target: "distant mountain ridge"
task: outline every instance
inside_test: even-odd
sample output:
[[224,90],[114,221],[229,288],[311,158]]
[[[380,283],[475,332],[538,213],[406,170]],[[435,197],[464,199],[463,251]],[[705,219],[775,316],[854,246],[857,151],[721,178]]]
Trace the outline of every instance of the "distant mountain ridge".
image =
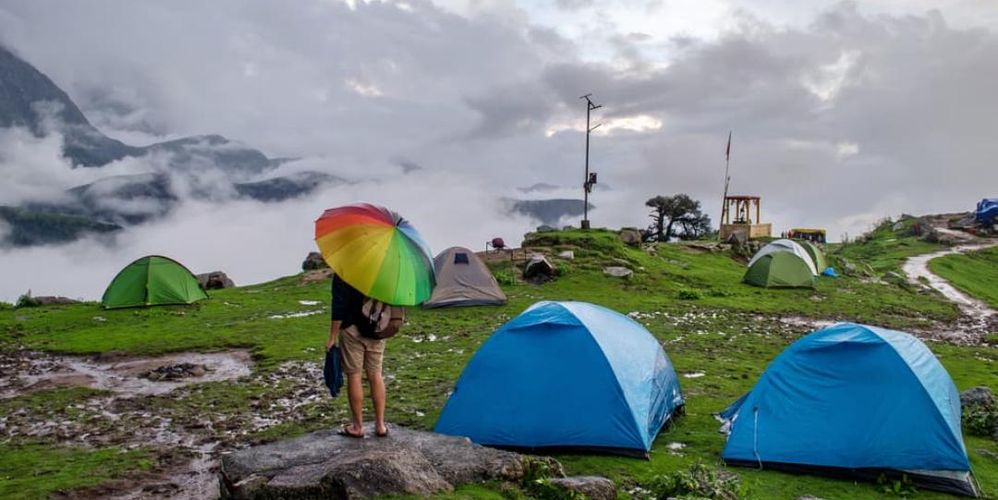
[[[261,152],[218,135],[193,136],[141,146],[132,146],[107,136],[93,126],[72,99],[46,75],[4,47],[0,45],[0,128],[23,127],[40,138],[57,132],[64,137],[63,155],[75,167],[97,168],[128,157],[161,158],[169,173],[161,172],[110,177],[66,191],[67,201],[27,203],[20,207],[0,207],[0,221],[10,226],[5,235],[0,234],[0,246],[22,246],[67,242],[91,233],[109,233],[165,215],[179,202],[179,193],[170,176],[175,176],[194,187],[191,196],[210,199],[222,197],[250,198],[266,202],[278,202],[310,193],[320,185],[329,182],[344,182],[339,178],[318,172],[303,172],[285,177],[261,178],[290,158],[271,159]],[[227,186],[204,186],[198,184],[200,176],[211,170],[220,171],[231,184]],[[53,230],[46,234],[45,223],[51,223]]]
[[[584,215],[585,201],[577,199],[548,199],[526,200],[506,199],[508,213],[528,216],[544,225],[556,227],[566,218]],[[595,208],[590,202],[589,209]]]

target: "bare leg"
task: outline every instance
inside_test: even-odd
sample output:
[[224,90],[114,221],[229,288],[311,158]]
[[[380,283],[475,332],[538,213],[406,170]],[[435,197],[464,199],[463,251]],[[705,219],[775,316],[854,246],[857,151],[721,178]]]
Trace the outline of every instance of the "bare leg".
[[361,372],[347,374],[347,390],[352,419],[350,432],[358,434],[363,433],[363,382]]
[[374,407],[376,426],[376,432],[380,434],[387,432],[387,427],[385,421],[386,393],[384,382],[380,371],[369,371],[367,375],[371,390],[372,401]]

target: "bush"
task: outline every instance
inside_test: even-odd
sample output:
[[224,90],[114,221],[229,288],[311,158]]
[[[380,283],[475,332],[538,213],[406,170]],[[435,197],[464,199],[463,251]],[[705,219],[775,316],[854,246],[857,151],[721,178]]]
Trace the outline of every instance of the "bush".
[[562,277],[566,276],[569,272],[569,267],[564,263],[559,262],[554,265],[555,276]]
[[496,280],[500,285],[509,286],[516,284],[516,280],[514,274],[508,271],[497,271],[493,273]]
[[30,289],[28,292],[20,296],[15,304],[14,308],[36,307],[40,305],[37,301],[35,301],[31,294]]
[[878,479],[877,483],[881,492],[888,495],[904,497],[905,498],[915,495],[918,491],[913,484],[911,480],[906,474],[902,474],[900,479],[895,478],[891,479],[882,474]]
[[698,290],[682,289],[677,294],[677,298],[681,300],[698,300],[702,298],[702,296]]
[[998,408],[985,405],[970,405],[965,407],[962,415],[963,425],[967,432],[971,434],[980,436],[991,437],[998,426]]
[[720,472],[700,462],[689,465],[688,469],[654,477],[646,487],[657,499],[664,500],[670,498],[687,499],[734,500],[745,498],[746,494],[738,476],[724,472]]
[[585,496],[578,492],[569,491],[558,487],[551,483],[550,479],[555,473],[548,462],[530,458],[524,458],[524,465],[525,469],[521,484],[530,497],[542,500],[585,500]]

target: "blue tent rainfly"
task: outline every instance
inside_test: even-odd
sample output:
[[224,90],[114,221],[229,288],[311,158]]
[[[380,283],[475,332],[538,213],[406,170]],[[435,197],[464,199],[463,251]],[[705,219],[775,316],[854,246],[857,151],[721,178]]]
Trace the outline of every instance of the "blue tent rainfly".
[[944,367],[921,341],[906,333],[853,323],[840,323],[808,334],[783,351],[767,368],[753,389],[719,414],[730,434],[721,458],[728,464],[855,478],[877,479],[882,473],[890,477],[905,474],[919,487],[976,496],[961,432],[961,409],[958,391]]
[[658,342],[643,326],[626,316],[606,308],[582,302],[538,302],[500,328],[477,351],[466,366],[436,425],[436,432],[467,437],[479,444],[520,449],[561,449],[605,452],[646,457],[656,434],[684,402],[674,368]]

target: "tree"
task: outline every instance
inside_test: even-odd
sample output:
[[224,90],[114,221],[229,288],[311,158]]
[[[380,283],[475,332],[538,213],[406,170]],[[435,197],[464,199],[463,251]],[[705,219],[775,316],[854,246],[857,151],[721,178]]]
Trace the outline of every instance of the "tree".
[[678,194],[670,197],[662,196],[657,196],[648,200],[645,205],[652,209],[650,216],[653,221],[648,231],[655,241],[667,242],[673,237],[678,237],[682,239],[696,239],[704,236],[710,232],[710,220],[708,215],[701,213],[700,202],[691,198],[685,194]]

